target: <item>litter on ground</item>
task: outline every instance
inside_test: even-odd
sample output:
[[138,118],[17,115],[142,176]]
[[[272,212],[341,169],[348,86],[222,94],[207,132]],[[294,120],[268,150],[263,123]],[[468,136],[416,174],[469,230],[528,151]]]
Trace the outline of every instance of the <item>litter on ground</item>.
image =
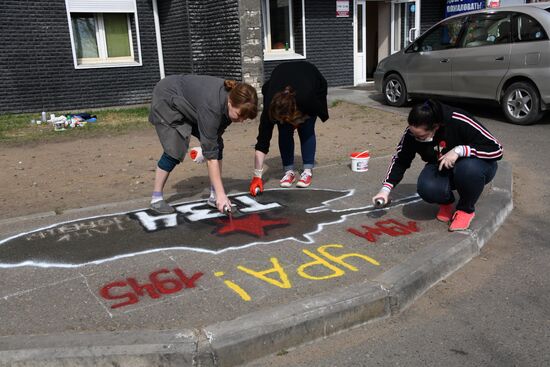
[[[77,114],[71,114],[56,116],[55,114],[51,114],[49,119],[46,122],[52,125],[55,131],[63,131],[67,129],[78,127],[83,127],[90,123],[97,123],[97,116],[86,113],[79,113]],[[31,123],[41,124],[40,120],[32,120]]]

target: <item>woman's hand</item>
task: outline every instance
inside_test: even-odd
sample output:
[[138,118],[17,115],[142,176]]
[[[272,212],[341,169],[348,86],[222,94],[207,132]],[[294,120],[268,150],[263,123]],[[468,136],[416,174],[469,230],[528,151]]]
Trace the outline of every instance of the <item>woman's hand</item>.
[[254,176],[250,184],[249,189],[250,194],[255,197],[257,195],[263,193],[263,181],[261,177],[255,176]]
[[[382,207],[386,205],[389,201],[389,192],[385,190],[380,190],[372,199],[373,204],[377,207]],[[381,205],[380,203],[381,201]]]
[[222,213],[226,214],[226,210],[227,210],[231,211],[232,206],[231,202],[228,197],[224,194],[225,195],[218,195],[217,193],[216,201],[216,205],[218,210]]
[[221,161],[213,159],[207,159],[208,171],[212,187],[213,187],[216,194],[216,205],[218,210],[222,213],[224,213],[224,208],[227,207],[231,211],[231,203],[228,198],[225,192],[222,181],[221,176]]
[[455,149],[452,149],[439,158],[439,171],[440,171],[444,168],[448,169],[452,169],[454,166],[456,161],[459,157],[459,155],[453,150]]
[[249,191],[251,195],[255,197],[258,193],[259,194],[263,193],[263,182],[262,178],[263,170],[263,165],[266,155],[266,154],[258,150],[255,150],[254,171],[254,175],[249,187]]

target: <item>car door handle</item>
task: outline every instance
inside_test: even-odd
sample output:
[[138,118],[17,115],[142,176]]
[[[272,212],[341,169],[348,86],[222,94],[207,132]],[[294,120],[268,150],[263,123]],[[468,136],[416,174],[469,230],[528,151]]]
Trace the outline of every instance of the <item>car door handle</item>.
[[440,59],[440,63],[448,63],[450,60],[447,58],[443,58],[445,59]]
[[495,61],[504,61],[504,56],[500,56],[500,57],[495,58]]

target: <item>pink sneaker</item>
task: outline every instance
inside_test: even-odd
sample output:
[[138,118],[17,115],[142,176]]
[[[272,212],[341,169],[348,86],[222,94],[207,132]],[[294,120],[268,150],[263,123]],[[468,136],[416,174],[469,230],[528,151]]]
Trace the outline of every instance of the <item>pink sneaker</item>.
[[475,216],[475,212],[469,213],[467,213],[463,211],[459,210],[457,210],[454,214],[452,220],[452,221],[449,227],[449,231],[455,231],[464,230],[468,229],[471,223],[471,222]]
[[286,172],[284,176],[280,181],[280,186],[286,188],[288,188],[292,186],[296,179],[296,174],[291,170],[290,170]]
[[304,171],[301,175],[300,179],[296,185],[297,187],[304,188],[310,186],[312,179],[312,174],[310,174]]
[[449,204],[439,205],[439,210],[436,217],[439,221],[447,223],[451,221],[454,211],[454,204]]

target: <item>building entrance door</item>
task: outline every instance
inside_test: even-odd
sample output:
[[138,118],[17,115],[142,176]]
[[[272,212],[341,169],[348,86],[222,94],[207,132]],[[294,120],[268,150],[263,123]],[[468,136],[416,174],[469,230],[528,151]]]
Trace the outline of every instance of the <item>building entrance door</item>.
[[354,23],[354,85],[366,83],[367,79],[366,43],[366,7],[365,0],[355,0]]
[[391,43],[392,54],[405,48],[419,36],[420,30],[420,1],[395,0],[392,4],[391,12],[392,24],[391,28],[392,32]]

